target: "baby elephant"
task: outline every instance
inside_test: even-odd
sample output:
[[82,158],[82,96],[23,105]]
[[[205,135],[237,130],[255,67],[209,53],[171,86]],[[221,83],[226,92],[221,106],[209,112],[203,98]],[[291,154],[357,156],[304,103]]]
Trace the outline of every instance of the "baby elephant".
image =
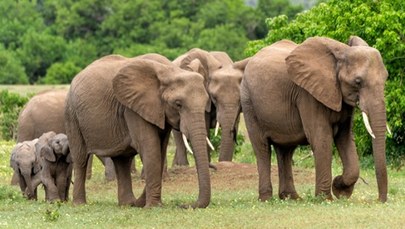
[[68,196],[72,172],[72,163],[67,136],[64,134],[57,134],[52,131],[45,133],[41,136],[36,144],[36,148],[40,155],[41,160],[40,161],[42,167],[41,174],[41,180],[45,188],[45,199],[52,202],[57,200],[66,201],[68,200]]
[[40,160],[38,156],[35,151],[36,150],[35,146],[39,139],[35,139],[30,141],[25,141],[17,144],[13,149],[11,155],[10,161],[10,165],[18,176],[19,178],[19,184],[24,196],[25,196],[29,199],[37,199],[37,186],[41,183],[40,174],[41,169]]

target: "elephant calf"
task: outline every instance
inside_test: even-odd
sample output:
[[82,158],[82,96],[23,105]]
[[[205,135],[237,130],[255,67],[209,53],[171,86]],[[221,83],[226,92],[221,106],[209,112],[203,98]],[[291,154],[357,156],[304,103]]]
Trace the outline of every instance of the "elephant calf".
[[66,134],[57,134],[52,131],[45,133],[41,136],[36,144],[36,149],[39,154],[41,159],[40,162],[42,168],[40,178],[45,187],[46,200],[51,201],[51,202],[56,200],[67,201],[71,180],[73,163],[71,159],[68,140]]
[[19,178],[19,184],[24,196],[25,196],[29,199],[37,199],[37,186],[41,183],[40,174],[41,167],[40,164],[39,159],[35,151],[35,145],[38,141],[38,139],[33,139],[35,140],[21,142],[16,145],[13,149],[11,154],[10,165]]

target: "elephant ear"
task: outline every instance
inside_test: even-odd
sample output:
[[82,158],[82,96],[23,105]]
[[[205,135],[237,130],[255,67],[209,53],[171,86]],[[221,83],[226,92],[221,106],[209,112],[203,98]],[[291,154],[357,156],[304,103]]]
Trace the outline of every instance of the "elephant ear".
[[22,145],[22,143],[18,143],[12,150],[10,158],[10,167],[14,168],[12,169],[14,170],[18,170],[17,159],[17,151]]
[[337,71],[338,61],[344,60],[344,52],[349,46],[329,38],[319,37],[314,37],[308,39],[292,51],[286,60],[288,75],[293,82],[307,91],[317,100],[329,108],[335,111],[340,111],[342,104],[342,96],[338,80],[337,79]]
[[43,145],[45,146],[42,146],[40,150],[40,154],[41,158],[43,158],[47,160],[47,161],[54,162],[56,161],[56,156],[52,148],[48,145]]
[[164,79],[164,77],[169,71],[173,71],[173,67],[168,65],[164,65],[155,61],[137,58],[131,61],[118,71],[113,80],[113,90],[115,95],[119,102],[126,106],[138,114],[144,119],[164,130],[165,122],[164,104],[161,99],[160,92],[160,85]]
[[350,46],[369,46],[364,40],[357,36],[350,36],[348,44]]
[[245,69],[247,65],[251,58],[251,57],[235,62],[234,64],[233,62],[233,68],[241,71],[244,72]]
[[233,63],[233,61],[226,52],[218,51],[213,51],[209,52],[209,53],[223,65],[232,65]]
[[190,62],[190,64],[185,67],[185,70],[194,71],[192,72],[197,72],[203,76],[205,82],[208,82],[208,74],[206,68],[204,68],[204,67],[199,59],[194,59],[194,60]]
[[195,59],[199,59],[202,65],[210,75],[211,73],[222,67],[222,64],[216,59],[208,52],[204,50],[198,48],[194,48],[187,52],[180,64],[180,68],[185,69],[186,69],[189,64]]

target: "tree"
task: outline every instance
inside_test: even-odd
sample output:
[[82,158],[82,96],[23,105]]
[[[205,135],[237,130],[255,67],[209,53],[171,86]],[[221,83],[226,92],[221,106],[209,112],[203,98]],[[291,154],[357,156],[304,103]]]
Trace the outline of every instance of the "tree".
[[[405,122],[403,112],[405,109],[405,89],[404,85],[405,69],[404,61],[405,45],[405,13],[402,0],[360,0],[346,1],[332,0],[326,3],[322,3],[308,11],[301,13],[293,20],[289,22],[287,16],[283,15],[266,20],[269,30],[267,35],[264,39],[250,42],[246,51],[247,55],[252,55],[262,48],[281,39],[290,39],[297,43],[300,43],[309,37],[316,36],[325,36],[333,38],[342,42],[346,42],[351,35],[356,35],[362,37],[371,46],[377,49],[381,52],[383,58],[387,69],[389,73],[389,77],[385,87],[387,110],[387,118],[393,134],[387,141],[387,152],[391,160],[395,160],[401,157],[405,159],[405,145],[403,145],[405,137]],[[370,141],[366,133],[362,127],[355,126],[356,140],[359,151],[367,155],[371,153]],[[355,119],[360,119],[357,115]]]
[[0,84],[26,84],[28,83],[28,79],[26,74],[24,68],[19,60],[16,56],[15,53],[6,49],[1,45],[0,46]]

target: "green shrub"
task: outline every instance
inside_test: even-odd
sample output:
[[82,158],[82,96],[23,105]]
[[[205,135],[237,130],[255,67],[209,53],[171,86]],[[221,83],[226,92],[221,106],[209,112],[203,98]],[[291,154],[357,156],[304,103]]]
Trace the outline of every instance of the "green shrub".
[[70,62],[59,63],[55,63],[50,66],[51,67],[47,69],[47,73],[45,77],[41,79],[41,83],[50,84],[70,84],[71,81],[75,75],[79,72],[80,72],[81,68],[77,66],[72,62],[68,61]]
[[23,97],[16,93],[12,93],[7,90],[2,90],[0,93],[0,118],[1,122],[0,127],[0,139],[9,140],[16,139],[16,135],[17,127],[18,116],[23,107],[28,101],[28,97]]
[[[219,151],[221,142],[221,129],[218,130],[218,133],[216,137],[215,135],[215,131],[214,129],[210,129],[210,140],[216,150],[213,153],[212,151],[213,155],[219,156],[218,155]],[[239,154],[241,151],[242,153],[242,148],[245,142],[245,138],[243,134],[239,133],[237,135],[235,148],[234,149],[234,155]]]

